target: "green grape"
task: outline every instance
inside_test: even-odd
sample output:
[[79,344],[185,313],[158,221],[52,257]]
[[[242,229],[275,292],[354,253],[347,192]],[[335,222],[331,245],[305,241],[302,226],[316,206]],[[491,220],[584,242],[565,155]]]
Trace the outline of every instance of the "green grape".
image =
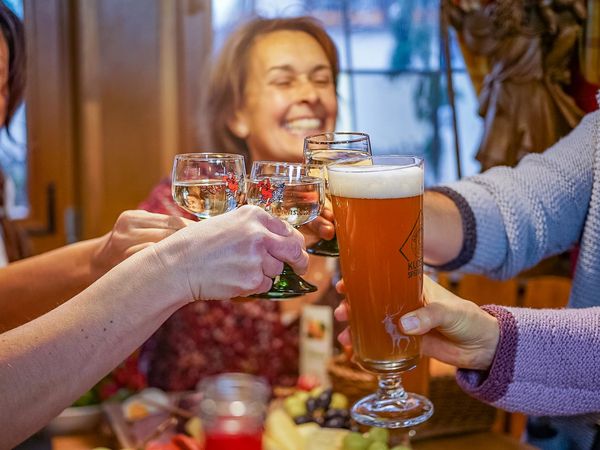
[[306,403],[303,401],[293,396],[292,396],[285,399],[284,404],[284,408],[288,415],[293,418],[306,415],[307,413]]
[[310,397],[310,394],[308,392],[304,391],[298,391],[293,394],[293,397],[298,399],[299,401],[304,402]]
[[343,442],[343,450],[367,450],[371,442],[361,434],[356,432],[351,432],[344,437]]
[[389,449],[388,445],[384,442],[379,441],[375,441],[374,443],[373,441],[367,449],[370,450],[389,450]]
[[317,398],[325,389],[321,386],[317,386],[310,391],[310,397]]
[[369,430],[368,434],[368,438],[372,441],[376,442],[380,442],[387,443],[389,438],[389,432],[387,429],[374,427]]
[[337,392],[332,394],[332,400],[331,398],[330,408],[335,409],[347,409],[348,407],[348,403],[349,403],[347,398],[344,394],[338,393]]

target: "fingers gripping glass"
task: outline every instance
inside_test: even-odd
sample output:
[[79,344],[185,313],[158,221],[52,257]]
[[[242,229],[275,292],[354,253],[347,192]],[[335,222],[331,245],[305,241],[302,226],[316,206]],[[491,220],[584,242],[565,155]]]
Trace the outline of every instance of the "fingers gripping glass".
[[339,241],[341,267],[346,289],[353,349],[359,364],[365,369],[377,375],[379,387],[377,392],[358,401],[351,410],[352,417],[361,424],[390,428],[414,426],[428,419],[433,413],[433,404],[423,396],[406,392],[402,386],[400,374],[415,367],[420,359],[420,337],[404,335],[400,326],[400,318],[405,314],[421,307],[423,302],[422,253],[423,221],[423,160],[417,157],[399,156],[370,157],[370,164],[359,165],[339,163],[327,166],[329,185]]
[[[307,165],[319,165],[326,166],[333,163],[349,159],[355,159],[363,157],[367,157],[371,155],[371,146],[369,137],[366,133],[348,132],[329,132],[307,137],[304,141],[304,160]],[[309,253],[322,256],[339,256],[338,242],[335,236],[332,240],[321,240],[307,249]],[[325,191],[329,201],[329,190],[327,184],[326,171],[324,171],[325,177]]]
[[175,155],[172,176],[172,195],[175,202],[184,210],[194,215],[199,219],[205,219],[231,211],[241,205],[245,200],[245,178],[246,178],[244,157],[240,155],[221,153],[191,153]]
[[[247,184],[247,200],[248,204],[259,206],[272,215],[286,222],[295,227],[301,226],[313,220],[319,216],[324,202],[324,183],[321,177],[310,176],[307,167],[302,164],[264,161],[255,161],[252,166],[252,172]],[[274,279],[271,291],[261,294],[257,294],[256,297],[276,299],[290,298],[316,291],[317,288],[296,274],[289,265],[285,264],[283,272]]]

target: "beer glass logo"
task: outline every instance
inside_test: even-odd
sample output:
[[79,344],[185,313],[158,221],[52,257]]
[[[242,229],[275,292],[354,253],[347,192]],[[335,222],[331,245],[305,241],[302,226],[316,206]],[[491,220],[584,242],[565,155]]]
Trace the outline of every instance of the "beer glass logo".
[[269,208],[273,202],[274,203],[281,202],[283,198],[284,183],[271,183],[271,181],[268,177],[258,182],[258,186],[260,193],[260,198],[259,203],[264,204],[265,208]]
[[[399,329],[394,319],[400,315],[401,311],[397,311],[397,312],[393,314],[389,314],[386,307],[386,314],[384,319],[382,322],[384,325],[385,330],[392,340],[392,344],[393,348],[392,352],[395,353],[398,349],[402,352],[406,350],[410,342],[410,338],[402,334]],[[400,349],[401,344],[404,346]]]
[[408,236],[402,245],[399,251],[408,263],[408,279],[420,275],[422,272],[422,213],[420,213],[415,222]]

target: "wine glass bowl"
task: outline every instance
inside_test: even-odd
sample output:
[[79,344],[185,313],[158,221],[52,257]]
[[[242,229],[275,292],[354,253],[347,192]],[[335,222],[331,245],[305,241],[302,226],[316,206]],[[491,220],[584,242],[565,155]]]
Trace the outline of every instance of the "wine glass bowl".
[[172,193],[174,201],[184,210],[194,215],[199,219],[204,219],[225,213],[237,208],[245,201],[245,164],[243,155],[221,153],[190,153],[175,155],[172,176]]
[[[306,137],[304,141],[304,162],[312,167],[319,166],[325,167],[333,163],[346,160],[357,160],[368,158],[372,153],[369,135],[365,133],[353,132],[328,132]],[[330,240],[321,240],[307,249],[309,253],[322,256],[330,256],[334,257],[339,256],[339,250],[336,237]],[[329,202],[330,200],[326,169],[323,173],[325,182],[325,193]]]
[[[252,171],[247,184],[247,204],[259,206],[272,215],[286,222],[295,227],[299,227],[317,218],[323,206],[324,198],[324,182],[321,177],[311,176],[309,168],[303,164],[297,163],[262,161],[255,161],[252,166]],[[284,265],[284,271],[274,280],[272,290],[263,294],[258,294],[257,297],[279,299],[294,297],[316,291],[317,288],[297,275],[288,265]]]

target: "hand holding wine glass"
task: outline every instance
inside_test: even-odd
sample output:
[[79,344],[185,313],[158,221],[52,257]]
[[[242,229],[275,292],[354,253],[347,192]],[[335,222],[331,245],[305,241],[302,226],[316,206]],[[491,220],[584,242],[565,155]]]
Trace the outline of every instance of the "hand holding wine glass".
[[[299,227],[312,221],[318,217],[323,205],[324,197],[323,178],[310,176],[307,167],[302,164],[293,163],[262,161],[254,161],[247,189],[247,204],[259,206],[272,215],[295,227]],[[283,272],[275,278],[272,289],[260,297],[280,299],[294,297],[316,291],[316,287],[294,273],[290,267],[284,267]]]

